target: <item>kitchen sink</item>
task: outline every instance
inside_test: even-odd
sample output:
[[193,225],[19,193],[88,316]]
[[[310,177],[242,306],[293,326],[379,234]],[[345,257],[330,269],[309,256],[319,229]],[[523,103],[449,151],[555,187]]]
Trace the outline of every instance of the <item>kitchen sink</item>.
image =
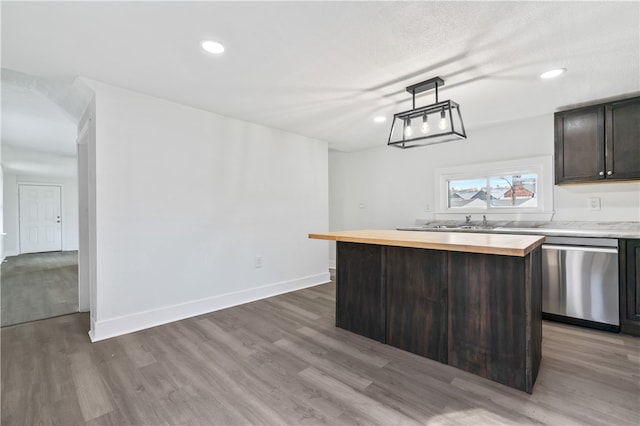
[[436,225],[432,226],[428,226],[423,229],[428,230],[480,230],[484,229],[488,230],[493,228],[487,226],[473,225]]
[[426,224],[421,226],[401,227],[396,228],[397,230],[414,231],[490,231],[494,229],[494,226],[489,225],[485,225],[455,224]]

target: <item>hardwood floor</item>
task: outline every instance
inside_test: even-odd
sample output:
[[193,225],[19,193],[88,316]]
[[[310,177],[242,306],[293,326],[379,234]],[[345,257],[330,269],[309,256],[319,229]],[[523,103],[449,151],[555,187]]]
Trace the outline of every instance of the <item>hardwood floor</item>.
[[326,284],[91,344],[87,338],[88,314],[76,314],[2,328],[1,425],[57,424],[61,425],[196,424],[468,424],[637,425],[640,412],[640,338],[606,333],[546,322],[543,331],[543,358],[537,383],[530,395],[462,371],[335,328],[335,285]]
[[0,290],[1,307],[0,324],[4,326],[67,314],[78,311],[78,251],[73,251],[26,254],[9,257],[2,264],[0,268],[0,275],[1,281]]

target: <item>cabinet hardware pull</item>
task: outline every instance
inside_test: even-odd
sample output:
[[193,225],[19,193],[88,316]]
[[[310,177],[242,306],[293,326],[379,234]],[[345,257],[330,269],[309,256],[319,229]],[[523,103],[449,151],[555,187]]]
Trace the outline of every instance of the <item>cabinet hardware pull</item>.
[[604,176],[604,171],[600,171],[599,174],[599,176]]
[[609,176],[613,174],[612,171],[607,171],[607,175]]

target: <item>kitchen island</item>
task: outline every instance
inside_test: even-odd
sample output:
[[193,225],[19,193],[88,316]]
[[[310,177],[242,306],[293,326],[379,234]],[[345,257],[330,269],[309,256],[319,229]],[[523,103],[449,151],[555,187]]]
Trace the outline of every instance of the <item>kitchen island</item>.
[[531,394],[537,375],[541,357],[541,247],[545,237],[532,235],[507,235],[381,230],[360,230],[310,234],[309,238],[337,241],[336,290],[336,326],[379,341],[464,370]]

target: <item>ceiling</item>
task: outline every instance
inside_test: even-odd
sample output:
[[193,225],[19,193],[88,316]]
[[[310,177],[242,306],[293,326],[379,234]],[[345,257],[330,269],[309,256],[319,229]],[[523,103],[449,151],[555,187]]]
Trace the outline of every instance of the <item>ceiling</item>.
[[1,162],[3,171],[23,175],[58,176],[73,176],[77,173],[76,152],[77,125],[91,98],[87,88],[82,88],[66,83],[49,80],[2,68],[2,83],[1,100],[2,122],[1,133],[2,149]]
[[2,144],[27,150],[42,151],[47,151],[51,150],[66,154],[74,154],[76,150],[75,143],[77,135],[77,123],[80,116],[72,116],[58,103],[47,94],[46,88],[47,80],[36,78],[9,70],[2,70]]
[[[475,128],[550,113],[562,107],[640,91],[640,2],[629,2],[244,2],[2,2],[2,68],[70,84],[79,75],[213,112],[328,141],[331,149],[352,151],[385,145],[393,113],[410,108],[410,97],[404,87],[438,75],[446,80],[439,97],[459,102],[470,138]],[[213,39],[227,46],[224,54],[215,57],[199,49],[200,40]],[[560,66],[569,71],[555,80],[539,80],[539,73]],[[417,97],[417,105],[433,103],[432,91]],[[388,122],[379,124],[371,120],[378,115],[386,115]],[[45,125],[34,120],[33,127]]]

